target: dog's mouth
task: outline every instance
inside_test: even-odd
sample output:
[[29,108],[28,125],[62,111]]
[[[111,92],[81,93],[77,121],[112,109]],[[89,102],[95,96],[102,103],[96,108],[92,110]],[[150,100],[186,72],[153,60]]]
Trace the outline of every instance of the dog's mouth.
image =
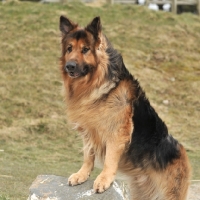
[[74,72],[68,72],[68,75],[72,78],[76,78],[80,77],[80,73]]

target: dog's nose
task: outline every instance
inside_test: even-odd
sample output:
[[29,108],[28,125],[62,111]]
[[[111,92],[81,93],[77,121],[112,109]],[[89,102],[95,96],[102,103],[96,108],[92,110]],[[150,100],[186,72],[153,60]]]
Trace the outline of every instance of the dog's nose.
[[65,68],[66,71],[70,72],[74,72],[76,68],[76,62],[70,61],[71,62],[67,62]]

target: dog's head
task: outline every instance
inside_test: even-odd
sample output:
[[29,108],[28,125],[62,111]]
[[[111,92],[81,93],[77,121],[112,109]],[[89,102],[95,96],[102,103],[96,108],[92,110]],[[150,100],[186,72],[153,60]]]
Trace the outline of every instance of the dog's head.
[[62,56],[61,60],[62,64],[62,70],[64,74],[71,78],[79,78],[84,77],[88,74],[93,72],[98,65],[97,51],[101,42],[100,36],[101,32],[101,26],[100,17],[95,17],[85,28],[81,28],[76,24],[71,21],[67,18],[61,15],[60,20],[60,30],[62,33]]

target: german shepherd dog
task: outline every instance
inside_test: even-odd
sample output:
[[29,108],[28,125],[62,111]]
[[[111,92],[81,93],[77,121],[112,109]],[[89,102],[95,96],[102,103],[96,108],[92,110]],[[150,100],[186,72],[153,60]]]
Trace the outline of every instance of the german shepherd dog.
[[132,200],[186,200],[190,179],[190,165],[184,147],[168,133],[168,129],[151,105],[139,83],[130,73],[125,66],[122,57],[113,47],[107,38],[102,32],[100,17],[96,17],[83,29],[67,18],[61,15],[60,20],[60,30],[62,34],[62,45],[61,70],[64,82],[65,95],[67,106],[67,117],[68,121],[82,136],[84,148],[84,159],[83,164],[79,171],[71,175],[68,180],[69,185],[74,186],[85,182],[88,178],[94,166],[94,161],[98,160],[103,166],[102,172],[99,174],[94,182],[93,188],[95,192],[101,193],[108,189],[114,180],[116,175],[119,174],[126,180],[129,186]]

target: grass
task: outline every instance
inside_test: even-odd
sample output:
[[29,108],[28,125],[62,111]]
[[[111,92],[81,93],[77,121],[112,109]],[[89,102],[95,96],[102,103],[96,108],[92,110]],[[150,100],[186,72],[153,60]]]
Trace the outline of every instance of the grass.
[[[82,163],[81,142],[77,133],[68,130],[65,115],[65,105],[62,94],[62,82],[58,66],[61,52],[60,48],[59,15],[64,14],[84,26],[96,15],[101,15],[104,32],[123,56],[127,66],[134,75],[139,79],[149,98],[161,117],[167,124],[171,134],[186,146],[193,168],[193,179],[200,179],[200,172],[199,168],[200,162],[200,121],[200,69],[199,65],[200,61],[200,17],[191,14],[175,15],[171,13],[157,12],[150,11],[143,7],[138,6],[106,5],[102,7],[89,7],[80,3],[56,4],[47,4],[20,2],[11,2],[0,5],[0,42],[0,147],[0,200],[18,200],[27,199],[29,187],[38,174],[53,174],[67,176],[78,169]],[[168,104],[162,103],[168,100]],[[95,177],[96,171],[92,176]]]

